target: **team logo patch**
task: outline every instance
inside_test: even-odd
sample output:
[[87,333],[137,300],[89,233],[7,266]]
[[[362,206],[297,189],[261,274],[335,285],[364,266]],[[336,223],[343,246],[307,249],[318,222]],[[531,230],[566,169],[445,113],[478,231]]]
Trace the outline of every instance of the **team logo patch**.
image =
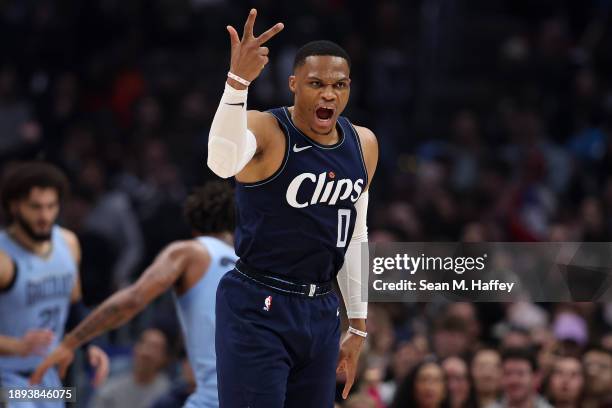
[[268,311],[270,311],[272,302],[272,296],[268,296],[265,300],[263,310]]

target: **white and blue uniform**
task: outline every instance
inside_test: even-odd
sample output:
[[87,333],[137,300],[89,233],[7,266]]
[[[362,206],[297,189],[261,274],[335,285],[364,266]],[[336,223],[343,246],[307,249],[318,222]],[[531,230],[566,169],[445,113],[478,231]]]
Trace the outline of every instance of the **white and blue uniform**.
[[337,122],[339,141],[332,145],[321,145],[300,131],[292,121],[287,107],[271,110],[286,138],[285,157],[278,170],[267,179],[254,183],[236,182],[236,205],[237,209],[236,252],[240,258],[235,269],[224,276],[217,292],[217,326],[216,337],[218,382],[220,407],[283,408],[333,408],[335,385],[335,370],[339,351],[340,321],[338,314],[338,299],[331,289],[331,284],[344,262],[344,257],[354,230],[356,215],[355,204],[367,186],[368,175],[358,134],[347,118],[340,116]]
[[[15,276],[8,288],[0,291],[0,334],[8,336],[21,337],[33,329],[48,329],[54,332],[54,339],[47,351],[52,351],[63,337],[65,325],[69,310],[72,290],[75,284],[78,270],[74,257],[58,226],[53,226],[51,237],[52,250],[47,257],[41,257],[27,250],[11,238],[6,231],[0,231],[0,249],[14,261]],[[0,356],[0,387],[28,387],[29,376],[45,356],[31,355],[26,357],[12,356]],[[41,387],[61,387],[61,382],[55,368],[50,368],[41,382]],[[64,407],[63,402],[30,402],[14,404],[16,408],[39,408]]]
[[180,296],[174,295],[179,319],[185,340],[188,358],[194,372],[197,386],[196,391],[190,396],[185,405],[188,408],[218,408],[218,402],[215,345],[215,301],[218,284],[223,275],[234,267],[237,258],[232,247],[220,240],[210,237],[201,237],[197,239],[207,249],[211,259],[210,266],[201,279],[185,293]]

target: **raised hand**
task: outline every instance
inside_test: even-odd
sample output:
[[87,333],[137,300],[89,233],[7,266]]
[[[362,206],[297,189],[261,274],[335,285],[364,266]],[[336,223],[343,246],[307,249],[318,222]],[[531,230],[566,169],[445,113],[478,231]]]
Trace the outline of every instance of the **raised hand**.
[[[256,9],[251,9],[245,24],[242,39],[240,39],[235,28],[231,26],[226,26],[230,36],[231,46],[231,55],[230,72],[248,81],[252,81],[257,78],[262,70],[268,62],[269,48],[262,46],[284,28],[283,23],[277,23],[259,36],[255,37],[253,31],[255,21],[257,13]],[[233,86],[241,84],[230,79],[230,85],[241,89],[245,86]]]

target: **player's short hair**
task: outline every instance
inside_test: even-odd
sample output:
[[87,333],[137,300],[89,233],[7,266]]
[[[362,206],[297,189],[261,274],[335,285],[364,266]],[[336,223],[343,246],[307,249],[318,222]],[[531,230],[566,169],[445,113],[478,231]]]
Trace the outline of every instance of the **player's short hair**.
[[202,186],[194,189],[193,193],[189,195],[184,205],[184,214],[191,228],[196,231],[202,234],[228,232],[232,232],[235,226],[235,217],[234,194],[233,189],[229,183],[220,181],[209,181]]
[[10,206],[12,202],[28,197],[33,188],[52,188],[56,190],[61,202],[69,191],[69,181],[64,172],[54,165],[43,161],[27,161],[7,168],[2,181],[0,191],[2,209],[9,221],[13,221],[10,212]]
[[350,69],[351,65],[351,61],[347,52],[340,46],[332,41],[324,40],[319,40],[310,42],[302,46],[297,52],[295,56],[293,67],[294,70],[305,63],[306,58],[310,56],[336,56],[345,59]]
[[533,372],[538,371],[539,367],[535,351],[531,348],[508,348],[502,351],[502,363],[505,363],[506,361],[513,360],[525,361],[529,364]]

